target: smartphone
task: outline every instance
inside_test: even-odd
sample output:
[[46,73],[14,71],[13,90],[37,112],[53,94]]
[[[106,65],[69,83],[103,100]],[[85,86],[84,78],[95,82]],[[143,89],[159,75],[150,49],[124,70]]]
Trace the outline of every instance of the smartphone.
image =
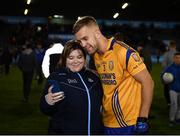
[[55,93],[60,92],[60,88],[59,84],[57,80],[48,80],[48,87],[53,86],[52,91],[52,93]]

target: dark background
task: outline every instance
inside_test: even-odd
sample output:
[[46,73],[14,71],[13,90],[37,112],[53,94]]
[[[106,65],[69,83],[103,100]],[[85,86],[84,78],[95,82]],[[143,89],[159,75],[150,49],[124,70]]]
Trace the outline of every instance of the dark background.
[[[65,18],[69,18],[71,19],[76,18],[79,16],[87,15],[91,15],[95,17],[95,18],[104,19],[112,19],[112,17],[115,12],[119,12],[120,14],[119,19],[138,20],[144,20],[167,21],[180,21],[180,0],[32,0],[32,2],[30,5],[26,5],[26,1],[24,0],[7,0],[0,3],[0,16],[22,16],[25,8],[31,9],[30,10],[30,14],[29,12],[28,16],[36,16],[45,17],[50,16],[54,14],[64,15]],[[124,2],[128,2],[131,4],[124,10],[122,10],[121,7]]]

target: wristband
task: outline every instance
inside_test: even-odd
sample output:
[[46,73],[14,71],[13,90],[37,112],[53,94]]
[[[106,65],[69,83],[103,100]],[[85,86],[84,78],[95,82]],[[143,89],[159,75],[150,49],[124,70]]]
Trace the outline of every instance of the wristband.
[[137,121],[135,129],[136,128],[135,130],[137,134],[147,134],[148,130],[149,130],[148,119],[149,118],[143,117],[139,117],[138,116]]

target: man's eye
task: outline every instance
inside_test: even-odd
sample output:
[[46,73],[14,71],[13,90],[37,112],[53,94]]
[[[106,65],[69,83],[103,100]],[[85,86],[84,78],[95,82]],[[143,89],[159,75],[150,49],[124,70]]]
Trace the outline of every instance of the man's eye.
[[85,36],[84,41],[87,41],[89,39],[86,37]]

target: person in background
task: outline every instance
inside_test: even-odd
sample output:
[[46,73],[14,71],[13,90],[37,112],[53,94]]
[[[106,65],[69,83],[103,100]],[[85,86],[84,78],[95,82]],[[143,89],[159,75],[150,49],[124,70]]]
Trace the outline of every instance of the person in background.
[[[170,126],[174,126],[176,124],[176,120],[179,124],[180,120],[180,52],[176,52],[173,57],[173,62],[170,66],[166,67],[167,68],[163,71],[162,75],[167,72],[167,73],[171,73],[173,76],[173,81],[168,84],[168,89],[170,97],[170,105],[169,116],[169,120]],[[165,82],[164,84],[166,84]]]
[[142,42],[137,46],[137,50],[141,58],[146,66],[148,71],[149,71],[150,74],[152,70],[151,52],[151,49],[143,42]]
[[43,83],[43,79],[42,66],[41,68],[42,63],[45,53],[45,51],[43,47],[42,43],[38,42],[36,46],[35,51],[37,62],[37,67],[36,76],[38,84],[42,84]]
[[81,47],[79,42],[72,40],[73,41],[68,41],[65,45],[60,62],[60,68],[55,72],[51,73],[47,80],[43,94],[40,101],[40,108],[42,112],[50,117],[49,127],[48,134],[77,135],[94,135],[103,134],[103,128],[101,111],[103,91],[101,85],[100,80],[97,74],[91,70],[86,68],[86,54],[83,48]]
[[54,72],[56,70],[58,61],[62,53],[64,47],[63,46],[61,43],[54,43],[50,46],[51,47],[47,49],[44,56],[42,64],[42,70],[45,78],[47,78],[48,77],[50,73]]
[[95,65],[98,73],[99,73],[103,87],[104,92],[103,103],[103,118],[105,133],[105,135],[110,135],[133,134],[146,134],[148,130],[148,117],[150,109],[153,96],[153,89],[154,83],[145,65],[141,59],[138,53],[132,48],[123,42],[115,40],[114,36],[108,40],[102,33],[94,17],[90,16],[84,16],[76,21],[73,27],[73,31],[77,40],[80,42],[82,47],[86,49],[89,54],[94,55]]
[[5,45],[3,49],[1,57],[2,57],[2,61],[4,66],[5,74],[8,75],[10,71],[10,65],[12,61],[12,55],[10,51],[10,47],[9,49],[8,45]]
[[[173,63],[173,56],[176,51],[176,42],[172,40],[169,42],[168,51],[165,52],[163,56],[162,66],[162,70],[163,72],[166,68],[167,67]],[[166,102],[168,107],[170,106],[170,97],[169,93],[168,84],[164,84],[163,82],[164,92],[164,94]]]
[[32,81],[34,75],[34,71],[35,71],[37,67],[37,63],[35,53],[32,48],[32,45],[30,43],[26,43],[25,48],[22,52],[19,57],[18,64],[18,66],[22,72],[23,80],[23,93],[24,99],[23,97],[23,102],[28,102],[31,89]]

